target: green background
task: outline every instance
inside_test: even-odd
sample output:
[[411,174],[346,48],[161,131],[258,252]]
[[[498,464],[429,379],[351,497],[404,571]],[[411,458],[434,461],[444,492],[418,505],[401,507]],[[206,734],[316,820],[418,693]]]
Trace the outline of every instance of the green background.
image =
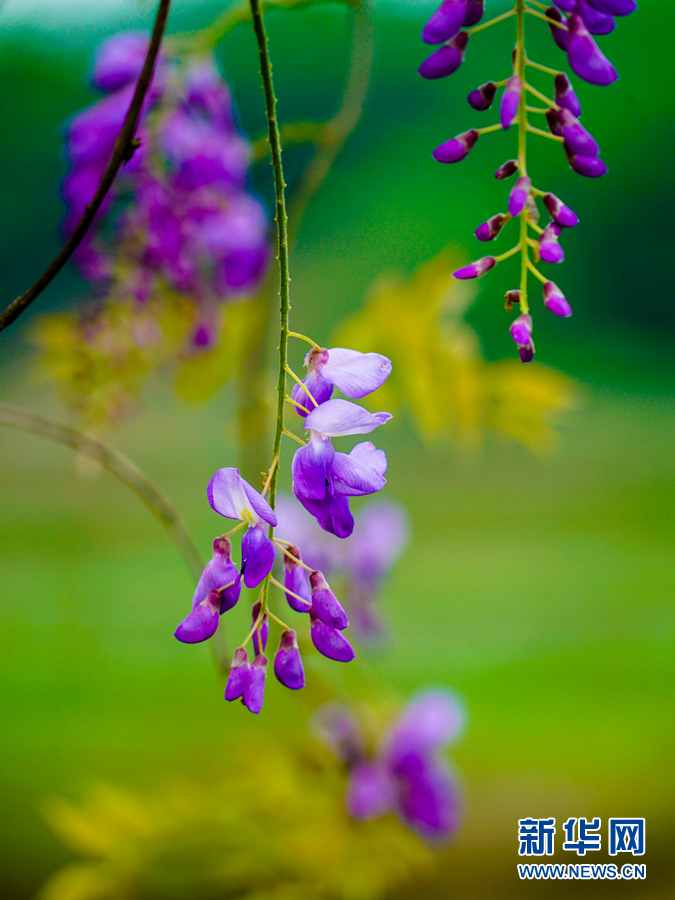
[[[591,884],[592,896],[673,896],[674,789],[673,440],[673,121],[673,4],[645,0],[601,45],[622,76],[606,90],[578,83],[585,124],[598,139],[611,172],[599,181],[572,174],[553,142],[533,143],[534,175],[580,214],[581,225],[565,236],[566,263],[555,276],[575,308],[572,320],[537,315],[537,357],[580,381],[582,403],[562,419],[558,452],[543,459],[496,439],[471,458],[445,446],[425,448],[403,416],[377,435],[390,460],[388,492],[409,508],[413,531],[411,546],[386,585],[386,603],[396,642],[372,664],[405,693],[430,683],[457,689],[469,707],[469,728],[451,753],[463,780],[467,806],[463,828],[443,858],[437,884],[424,887],[428,897],[572,896],[579,884],[519,883],[515,875],[517,818],[532,816],[646,816],[648,881]],[[304,727],[297,706],[273,682],[260,719],[224,705],[205,649],[182,646],[170,637],[191,593],[190,581],[171,544],[134,497],[106,475],[83,479],[68,451],[16,433],[0,434],[0,648],[0,897],[25,898],[69,855],[38,816],[37,805],[46,794],[77,796],[92,778],[148,788],[171,772],[192,770],[214,748],[254,734],[296,734]],[[449,81],[423,82],[414,71],[425,54],[418,35],[428,7],[381,4],[376,11],[376,64],[365,116],[306,217],[293,261],[293,325],[324,342],[342,317],[359,308],[372,278],[387,269],[409,272],[452,240],[469,258],[478,255],[472,229],[504,205],[505,188],[491,174],[513,151],[512,133],[485,137],[462,167],[436,166],[429,157],[432,147],[476,123],[463,98],[477,83],[503,77],[507,24],[472,39],[465,65]],[[151,8],[128,3],[107,17],[67,14],[0,17],[0,198],[0,263],[3,295],[8,302],[40,272],[58,248],[63,120],[92,99],[84,81],[92,49],[105,34],[150,22]],[[200,408],[182,405],[159,383],[142,415],[121,427],[114,442],[154,478],[179,507],[203,549],[223,526],[204,500],[204,485],[214,470],[234,460],[232,400],[226,392]],[[310,11],[270,14],[269,29],[282,121],[328,116],[335,110],[346,65],[349,13],[323,5]],[[76,306],[88,288],[66,271],[2,340],[1,400],[65,417],[47,387],[34,384],[25,326],[44,310]],[[218,54],[235,92],[243,127],[252,135],[263,130],[262,101],[252,34],[242,25],[222,43]],[[508,263],[485,278],[469,316],[489,360],[513,355],[502,301]],[[210,22],[217,4],[176,5],[170,27],[176,31]],[[533,57],[557,66],[560,58],[543,25],[534,24],[527,44]],[[302,163],[302,151],[292,151],[286,163],[291,184]],[[243,632],[245,612],[232,613],[232,634]],[[269,197],[267,175],[256,186]]]

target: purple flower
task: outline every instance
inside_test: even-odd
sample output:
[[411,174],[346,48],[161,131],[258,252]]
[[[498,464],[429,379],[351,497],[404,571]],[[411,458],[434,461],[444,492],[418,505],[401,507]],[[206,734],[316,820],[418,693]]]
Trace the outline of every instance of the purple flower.
[[304,671],[295,633],[293,630],[287,630],[282,633],[278,650],[274,660],[274,671],[277,678],[283,685],[292,690],[297,690],[305,687],[305,680]]
[[427,22],[423,30],[422,37],[423,41],[430,44],[438,44],[449,40],[454,37],[464,24],[467,16],[467,0],[445,0]]
[[605,164],[599,157],[587,156],[573,153],[569,147],[564,144],[563,147],[565,151],[569,164],[574,171],[585,177],[600,177],[606,174],[608,170]]
[[543,292],[545,306],[554,314],[563,317],[568,317],[572,315],[572,310],[570,305],[556,284],[550,281],[544,283]]
[[496,261],[494,257],[489,256],[482,258],[471,264],[453,272],[453,277],[461,280],[479,277],[491,269],[496,265]]
[[267,660],[264,655],[258,654],[251,665],[250,670],[250,677],[243,693],[243,700],[244,704],[252,713],[257,714],[261,711],[263,703],[265,687]]
[[242,539],[242,565],[241,570],[244,583],[248,588],[255,588],[266,578],[273,568],[275,556],[275,549],[273,543],[264,532],[262,525],[255,525],[248,528]]
[[572,14],[568,20],[569,26],[568,61],[573,71],[580,77],[590,83],[605,86],[610,84],[617,80],[618,74],[612,65],[601,52],[580,15]]
[[132,31],[118,34],[104,41],[98,48],[95,54],[91,76],[91,80],[94,85],[105,92],[113,92],[138,79],[146,56],[149,42],[147,35],[141,32]]
[[571,85],[567,76],[563,73],[560,73],[554,77],[555,99],[558,106],[568,109],[574,116],[581,117],[581,106],[576,94]]
[[497,214],[478,227],[475,232],[475,237],[484,242],[490,241],[496,238],[504,225],[511,217],[507,214]]
[[527,346],[530,341],[532,333],[532,317],[528,314],[522,314],[511,324],[510,328],[511,336],[518,346]]
[[591,34],[608,34],[613,31],[616,25],[614,18],[606,13],[602,12],[585,0],[579,0],[578,12],[584,20],[587,27]]
[[216,590],[210,590],[206,596],[179,625],[174,634],[179,641],[187,643],[197,643],[209,639],[217,629],[219,620],[221,597],[220,592]]
[[469,105],[477,111],[485,111],[491,107],[496,95],[497,88],[494,82],[489,82],[482,85],[478,88],[470,92],[467,98]]
[[433,158],[442,163],[454,163],[462,160],[467,157],[479,138],[479,133],[475,130],[471,130],[458,135],[454,138],[438,146],[432,153]]
[[239,647],[235,651],[227,682],[225,693],[225,699],[230,702],[242,697],[249,685],[251,677],[247,651],[244,647]]
[[462,63],[469,38],[467,32],[460,32],[453,39],[436,51],[421,64],[418,71],[421,76],[428,79],[436,79],[448,76],[456,71]]
[[484,11],[484,0],[467,0],[467,9],[463,25],[463,27],[471,27],[481,21]]
[[325,402],[316,408],[305,418],[304,429],[317,432],[325,437],[335,437],[369,433],[393,417],[387,412],[370,413],[358,405],[345,400],[334,399]]
[[[299,548],[294,545],[288,545],[288,551],[296,559],[292,559],[284,553],[283,557],[284,577],[284,585],[287,590],[286,596],[289,606],[297,612],[307,613],[311,605],[311,590],[309,586],[306,569],[295,560],[302,560]],[[298,597],[304,599],[299,601]]]
[[539,239],[538,249],[541,259],[550,263],[560,263],[564,261],[564,252],[558,241],[558,237],[563,227],[551,222],[544,230]]
[[520,170],[517,160],[509,160],[499,167],[495,174],[495,178],[499,180],[508,178]]
[[316,649],[323,655],[336,661],[348,662],[355,658],[355,653],[349,642],[339,630],[323,622],[313,610],[310,611],[311,631],[311,639]]
[[[334,386],[351,399],[361,399],[374,392],[384,383],[391,373],[392,366],[390,360],[378,353],[365,353],[343,348],[312,350],[305,356],[305,364],[309,372],[303,383],[318,406],[330,400]],[[314,404],[304,389],[296,384],[292,393],[293,399],[310,412],[314,408]],[[298,413],[303,417],[308,414],[303,410],[297,409]]]
[[599,155],[599,148],[597,143],[590,133],[585,129],[579,121],[569,110],[563,108],[558,111],[559,126],[566,144],[572,152],[586,156],[595,156]]
[[503,129],[508,129],[515,118],[517,113],[523,89],[523,83],[521,78],[517,75],[513,75],[507,82],[503,92],[500,107],[500,120]]
[[577,225],[579,221],[578,216],[557,197],[551,193],[548,193],[542,198],[544,205],[554,221],[559,225],[566,227],[573,227]]
[[510,193],[508,206],[509,210],[509,214],[513,217],[519,216],[525,208],[531,189],[531,179],[527,176],[521,176],[516,182]]
[[321,571],[313,571],[309,577],[312,593],[312,607],[316,615],[325,623],[336,629],[343,630],[349,625],[349,620],[345,611],[331,590]]
[[193,611],[202,602],[210,591],[215,590],[220,594],[220,614],[232,608],[237,604],[241,590],[241,577],[231,558],[231,541],[225,537],[215,538],[213,545],[213,557],[207,564],[199,580],[194,593],[192,604]]

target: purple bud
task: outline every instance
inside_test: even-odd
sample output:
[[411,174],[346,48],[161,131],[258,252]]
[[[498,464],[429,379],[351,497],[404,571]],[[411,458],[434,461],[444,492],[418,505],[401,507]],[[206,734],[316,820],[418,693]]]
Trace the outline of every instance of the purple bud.
[[[569,31],[559,27],[551,22],[548,22],[553,39],[558,47],[563,51],[567,51],[569,43]],[[547,9],[545,14],[547,18],[561,24],[566,24],[566,19],[554,6]]]
[[187,643],[197,643],[208,639],[214,634],[218,626],[220,610],[220,592],[212,589],[207,595],[180,624],[173,635],[180,641]]
[[491,107],[496,94],[497,88],[494,82],[489,82],[470,92],[467,98],[469,105],[477,111],[485,111]]
[[533,328],[532,317],[528,314],[521,314],[518,318],[514,320],[510,327],[510,332],[513,339],[518,346],[527,346],[530,342]]
[[579,0],[579,6],[578,10],[591,34],[598,34],[603,35],[611,33],[616,26],[614,18],[606,13],[602,12],[584,0]]
[[[269,634],[269,623],[267,613],[265,613],[262,618],[259,628],[253,633],[253,644],[254,650],[257,655],[264,653],[266,647]],[[252,608],[252,626],[257,622],[262,606],[261,601],[257,601]]]
[[247,652],[245,648],[241,647],[236,649],[234,655],[225,691],[225,699],[230,702],[242,697],[250,681],[250,670]]
[[254,714],[258,714],[261,710],[263,704],[265,687],[267,660],[264,655],[260,654],[255,657],[250,669],[250,675],[249,682],[244,691],[243,696],[244,705]]
[[496,261],[493,256],[484,257],[473,263],[453,272],[453,277],[459,279],[469,279],[479,277],[491,269],[496,265]]
[[557,110],[552,108],[549,108],[545,115],[549,131],[556,136],[562,136],[562,129],[561,110]]
[[516,182],[510,194],[508,207],[510,215],[513,217],[519,216],[525,208],[531,188],[531,179],[527,176],[522,176]]
[[520,290],[509,290],[505,295],[505,307],[506,311],[511,312],[514,304],[520,304]]
[[487,242],[492,240],[497,237],[503,227],[510,218],[509,214],[496,214],[477,228],[475,232],[475,237],[481,241]]
[[454,37],[463,25],[467,14],[467,0],[445,0],[426,23],[422,33],[422,41],[431,44],[438,44],[449,40]]
[[526,346],[518,346],[519,354],[520,358],[523,363],[528,363],[532,362],[534,355],[535,349],[534,344],[531,340]]
[[569,110],[563,108],[558,113],[560,123],[562,127],[562,135],[572,152],[586,156],[597,156],[600,152],[598,144],[592,136]]
[[471,130],[464,133],[460,134],[436,148],[432,154],[433,158],[442,163],[454,163],[463,160],[473,148],[479,137],[479,132],[475,130]]
[[578,0],[554,0],[554,2],[557,7],[565,12],[571,13],[576,11]]
[[482,18],[484,11],[484,0],[467,0],[467,10],[464,21],[463,27],[470,27],[478,23]]
[[313,571],[309,577],[312,590],[312,606],[317,616],[328,625],[343,631],[349,624],[349,620],[345,611],[331,590],[321,571]]
[[278,650],[274,660],[274,670],[276,678],[286,687],[293,690],[297,690],[305,687],[305,676],[295,631],[287,630],[282,633]]
[[336,661],[348,662],[355,658],[355,654],[349,642],[340,631],[325,623],[310,609],[311,629],[311,639],[316,649],[323,655]]
[[[284,583],[287,590],[286,596],[289,606],[297,612],[307,613],[311,605],[311,592],[308,582],[306,569],[283,553],[283,562],[285,574]],[[300,550],[295,545],[289,545],[287,549],[296,559],[301,560]],[[306,603],[299,600],[293,594],[306,599]]]
[[499,180],[506,179],[510,177],[518,171],[519,171],[519,166],[517,160],[509,160],[499,167],[495,174],[495,178]]
[[560,263],[564,261],[564,252],[558,241],[558,237],[562,227],[552,222],[544,230],[539,240],[538,248],[541,259],[550,263]]
[[568,109],[573,115],[577,117],[581,116],[581,105],[567,77],[564,73],[560,73],[554,77],[555,95],[555,99],[558,106]]
[[241,546],[242,556],[241,573],[246,587],[253,588],[259,585],[272,570],[275,558],[275,550],[274,546],[263,530],[263,526],[254,526],[248,528],[243,537]]
[[543,293],[545,306],[554,314],[563,317],[568,317],[572,315],[572,311],[571,307],[563,294],[555,283],[549,281],[544,284]]
[[421,76],[428,79],[436,79],[448,76],[456,71],[463,62],[465,51],[470,36],[464,32],[460,32],[452,40],[436,51],[422,63],[418,70]]
[[508,129],[516,116],[523,88],[523,84],[522,80],[518,75],[514,75],[508,80],[503,92],[500,107],[500,118],[502,129]]
[[608,170],[603,161],[598,157],[591,157],[575,154],[563,143],[564,149],[569,163],[572,169],[579,174],[586,177],[600,177],[606,174]]
[[615,16],[625,16],[634,12],[637,8],[637,4],[636,0],[588,0],[591,6],[607,14]]
[[542,198],[544,205],[554,221],[559,225],[566,227],[573,227],[577,225],[579,221],[578,216],[557,197],[551,193],[548,193]]
[[571,68],[578,76],[590,83],[605,86],[610,84],[617,80],[618,74],[613,66],[602,53],[587,28],[581,16],[573,13],[569,19],[570,36],[568,46],[568,60]]

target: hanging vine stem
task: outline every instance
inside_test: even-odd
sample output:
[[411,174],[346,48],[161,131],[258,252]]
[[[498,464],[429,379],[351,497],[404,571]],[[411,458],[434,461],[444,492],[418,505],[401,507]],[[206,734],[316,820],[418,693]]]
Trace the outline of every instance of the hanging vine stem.
[[71,235],[50,265],[28,290],[9,305],[0,316],[0,332],[12,324],[45,289],[61,270],[80,244],[91,225],[122,165],[130,160],[140,143],[135,137],[136,128],[144,100],[151,83],[155,65],[165,30],[171,0],[160,0],[146,57],[136,85],[134,94],[122,127],[115,142],[112,155],[93,197]]

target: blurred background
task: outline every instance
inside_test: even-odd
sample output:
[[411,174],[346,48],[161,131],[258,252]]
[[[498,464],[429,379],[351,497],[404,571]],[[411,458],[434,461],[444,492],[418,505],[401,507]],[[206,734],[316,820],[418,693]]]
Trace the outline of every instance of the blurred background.
[[[573,174],[553,142],[530,143],[536,182],[562,197],[581,217],[581,225],[565,235],[566,263],[555,276],[575,310],[569,321],[536,312],[537,367],[555,369],[576,382],[576,404],[556,417],[557,442],[542,454],[496,435],[467,451],[450,440],[424,441],[405,409],[377,436],[390,461],[386,494],[407,507],[413,539],[383,589],[391,643],[355,671],[317,665],[317,674],[365,701],[400,699],[427,684],[456,690],[468,708],[468,728],[451,753],[466,797],[463,827],[411,890],[424,898],[572,896],[577,884],[517,881],[517,819],[527,816],[646,817],[646,882],[592,882],[593,896],[672,897],[675,829],[673,467],[673,206],[672,148],[675,113],[672,43],[675,7],[657,0],[642,0],[640,9],[601,42],[622,78],[608,89],[577,83],[586,125],[599,141],[610,173],[596,182]],[[224,704],[207,648],[181,645],[171,636],[191,597],[191,581],[174,548],[135,497],[106,474],[83,476],[69,450],[5,429],[0,435],[1,491],[0,895],[8,900],[32,897],[50,874],[79,855],[46,824],[44,803],[56,796],[79,801],[100,782],[155,797],[177,780],[236,776],[240,747],[274,767],[309,744],[304,704],[272,682],[260,718]],[[481,255],[472,230],[504,205],[505,187],[491,175],[513,152],[513,134],[490,135],[461,166],[438,166],[429,155],[436,145],[476,123],[464,97],[479,83],[502,76],[507,24],[474,37],[463,67],[451,79],[425,83],[415,72],[425,53],[418,35],[434,4],[381,1],[375,8],[375,60],[365,114],[305,217],[292,260],[293,326],[325,344],[363,306],[377,276],[390,271],[406,278],[450,243],[459,259]],[[27,288],[59,248],[64,121],[95,98],[86,83],[92,51],[104,37],[127,28],[149,28],[154,11],[148,3],[45,3],[9,0],[0,9],[0,83],[3,135],[0,145],[0,251],[4,304]],[[212,472],[236,458],[234,397],[227,388],[199,406],[185,403],[157,378],[137,414],[114,431],[110,440],[148,472],[179,508],[205,555],[223,523],[205,502],[204,487]],[[281,121],[329,118],[338,104],[348,59],[350,10],[321,3],[310,10],[271,12],[268,23]],[[16,325],[1,336],[0,400],[66,420],[51,387],[36,380],[30,331],[42,312],[76,308],[89,291],[72,268],[64,272]],[[226,36],[216,54],[235,95],[242,129],[253,137],[265,130],[254,37],[245,23]],[[514,357],[502,295],[516,283],[515,261],[482,278],[467,317],[488,362]],[[222,3],[176,2],[169,32],[203,28],[222,8]],[[527,26],[532,57],[556,66],[561,59],[543,23]],[[250,896],[173,886],[155,896]],[[266,816],[257,811],[250,840],[264,846]],[[290,184],[304,162],[302,147],[286,157]],[[237,607],[227,622],[233,634],[244,632],[247,612]],[[260,168],[254,188],[270,202],[269,174]],[[326,851],[308,839],[306,854]],[[404,880],[393,892],[411,896]],[[578,861],[560,852],[555,862]]]

